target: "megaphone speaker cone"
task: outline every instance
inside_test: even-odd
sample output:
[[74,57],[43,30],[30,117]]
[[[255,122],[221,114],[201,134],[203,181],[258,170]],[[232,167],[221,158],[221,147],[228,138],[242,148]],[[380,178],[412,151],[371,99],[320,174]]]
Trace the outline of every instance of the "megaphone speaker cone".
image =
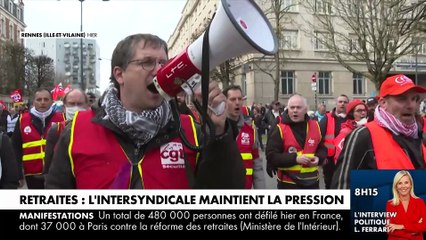
[[[252,0],[221,0],[221,3],[209,27],[208,44],[209,52],[203,56],[208,56],[209,60],[209,70],[213,69],[220,64],[231,58],[250,53],[259,52],[268,55],[272,55],[276,53],[278,49],[277,38],[270,23],[257,4]],[[203,39],[205,32],[184,51],[171,60],[158,71],[154,83],[156,88],[161,95],[167,98],[174,97],[180,91],[182,91],[181,85],[185,83],[194,86],[193,81],[199,78],[193,77],[201,73],[202,68],[203,48]]]

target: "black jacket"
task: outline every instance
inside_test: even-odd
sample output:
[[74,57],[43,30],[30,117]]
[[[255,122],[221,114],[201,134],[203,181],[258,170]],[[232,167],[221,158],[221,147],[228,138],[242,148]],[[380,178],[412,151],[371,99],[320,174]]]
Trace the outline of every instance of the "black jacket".
[[[193,188],[200,189],[244,189],[245,185],[245,170],[242,159],[236,144],[232,136],[231,129],[228,122],[225,134],[217,137],[204,148],[197,163]],[[92,118],[92,122],[113,131],[119,143],[131,161],[136,163],[143,157],[144,153],[151,150],[159,147],[177,135],[177,131],[178,127],[175,121],[171,121],[149,142],[138,149],[126,135],[110,121],[103,119],[105,113],[103,109],[92,106],[92,110],[96,112],[96,116]],[[68,147],[70,140],[71,124],[68,124],[58,141],[52,163],[46,181],[46,188],[55,189],[70,189],[75,188],[75,179],[71,171],[70,161],[68,153]],[[142,189],[141,179],[136,167],[135,171],[132,175],[131,188],[138,189]],[[93,139],[93,143],[96,144],[96,139]]]
[[[350,188],[350,178],[351,170],[368,169],[377,169],[375,155],[370,132],[366,126],[360,127],[351,132],[345,139],[345,143],[337,162],[337,167],[332,179],[331,188],[338,189],[346,189]],[[425,169],[425,164],[422,157],[422,151],[421,147],[422,141],[421,137],[418,139],[410,139],[392,134],[393,139],[395,140],[408,155],[416,169]],[[419,134],[421,136],[420,131]]]
[[0,146],[0,156],[1,166],[2,166],[1,170],[0,189],[17,189],[19,184],[19,180],[18,163],[16,159],[15,154],[12,148],[9,137],[4,133],[2,133],[2,143]]

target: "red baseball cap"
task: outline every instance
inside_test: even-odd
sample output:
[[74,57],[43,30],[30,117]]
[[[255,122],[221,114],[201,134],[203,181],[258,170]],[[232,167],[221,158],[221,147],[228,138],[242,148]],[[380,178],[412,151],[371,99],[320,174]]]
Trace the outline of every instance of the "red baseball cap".
[[380,97],[384,97],[390,95],[399,95],[404,93],[409,90],[414,89],[416,92],[421,93],[426,93],[426,88],[422,86],[416,86],[412,80],[406,76],[402,74],[397,75],[391,76],[385,79],[380,88]]

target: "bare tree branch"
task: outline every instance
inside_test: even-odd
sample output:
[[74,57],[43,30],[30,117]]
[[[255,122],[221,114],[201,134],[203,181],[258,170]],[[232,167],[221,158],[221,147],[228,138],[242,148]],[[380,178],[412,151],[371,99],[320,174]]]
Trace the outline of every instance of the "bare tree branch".
[[[425,1],[412,2],[407,0],[311,0],[300,2],[314,17],[311,21],[305,20],[305,26],[300,26],[305,32],[313,37],[325,47],[324,51],[339,62],[342,66],[354,73],[360,74],[373,81],[378,89],[398,58],[410,54],[419,43],[418,37],[424,37],[419,29],[424,25],[425,13]],[[357,62],[362,62],[366,64],[367,72],[362,71],[354,67]]]

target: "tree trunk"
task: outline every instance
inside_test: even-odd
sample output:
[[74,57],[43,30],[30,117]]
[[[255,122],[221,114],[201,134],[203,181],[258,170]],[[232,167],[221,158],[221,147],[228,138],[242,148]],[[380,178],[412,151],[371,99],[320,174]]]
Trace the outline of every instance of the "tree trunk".
[[279,51],[274,55],[275,59],[276,67],[275,78],[273,79],[274,83],[274,100],[276,101],[278,100],[279,92],[280,74],[280,64]]

